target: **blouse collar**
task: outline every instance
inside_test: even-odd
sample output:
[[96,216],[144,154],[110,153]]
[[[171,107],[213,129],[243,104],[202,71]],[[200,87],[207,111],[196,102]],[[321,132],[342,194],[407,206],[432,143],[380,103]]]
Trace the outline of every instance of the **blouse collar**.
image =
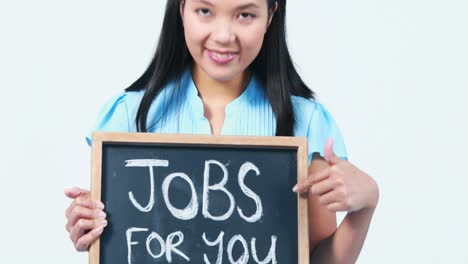
[[[255,98],[259,96],[263,89],[259,80],[255,74],[253,74],[246,88],[240,95],[226,106],[225,112],[226,116],[232,115],[247,107],[252,104]],[[194,113],[200,116],[204,116],[204,109],[202,99],[198,96],[198,91],[193,80],[190,70],[186,70],[184,78],[187,82],[187,98],[191,106]]]

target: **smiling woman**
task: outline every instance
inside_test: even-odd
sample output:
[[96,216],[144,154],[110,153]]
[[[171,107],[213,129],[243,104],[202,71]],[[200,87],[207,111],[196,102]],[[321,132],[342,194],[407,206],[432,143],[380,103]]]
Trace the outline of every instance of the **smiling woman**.
[[221,2],[216,6],[207,1],[188,1],[181,6],[181,16],[183,21],[185,37],[188,49],[193,58],[196,63],[196,72],[200,73],[204,72],[209,78],[220,81],[228,81],[234,79],[234,77],[243,78],[243,72],[254,60],[257,56],[262,46],[265,34],[270,24],[275,9],[268,9],[267,1],[257,1],[246,5],[238,6],[238,4],[227,1]]
[[[334,120],[328,111],[313,98],[314,94],[304,83],[295,69],[286,44],[285,27],[286,0],[168,0],[158,46],[153,59],[144,74],[122,93],[108,102],[103,108],[94,131],[175,133],[188,134],[277,136],[302,136],[308,139],[309,176],[292,190],[308,195],[310,232],[309,230],[311,260],[315,263],[354,263],[361,250],[379,195],[378,187],[372,178],[349,162],[341,134]],[[66,227],[77,250],[84,251],[98,238],[107,224],[102,203],[90,199],[88,191],[77,188],[66,190],[66,195],[74,200],[66,212],[68,220]],[[336,211],[348,212],[340,227],[336,226]],[[87,143],[91,144],[90,136]]]

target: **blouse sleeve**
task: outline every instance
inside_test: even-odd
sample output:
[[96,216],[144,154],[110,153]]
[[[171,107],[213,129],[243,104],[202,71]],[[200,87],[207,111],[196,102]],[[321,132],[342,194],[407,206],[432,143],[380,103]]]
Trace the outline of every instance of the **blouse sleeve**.
[[86,137],[86,141],[90,147],[92,143],[92,133],[95,131],[120,132],[129,132],[130,130],[127,105],[126,102],[126,93],[122,93],[116,96],[115,96],[106,102],[99,113],[94,127]]
[[332,138],[334,143],[333,148],[334,153],[339,157],[343,159],[348,159],[346,149],[342,135],[335,121],[329,112],[318,102],[314,102],[314,105],[310,120],[307,133],[308,143],[308,161],[310,165],[313,155],[313,153],[318,152],[324,158],[324,148],[325,144],[329,138]]

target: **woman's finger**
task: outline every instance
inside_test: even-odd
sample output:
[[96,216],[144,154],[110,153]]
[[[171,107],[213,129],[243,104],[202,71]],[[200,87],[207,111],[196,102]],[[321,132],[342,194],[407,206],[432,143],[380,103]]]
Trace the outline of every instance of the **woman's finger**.
[[333,190],[323,194],[318,197],[320,204],[325,205],[327,205],[333,203],[342,201],[343,197],[341,192],[338,190],[335,189]]
[[96,200],[92,200],[88,197],[90,196],[78,196],[74,201],[76,204],[81,206],[86,207],[90,209],[104,209],[104,204],[100,201]]
[[316,173],[311,175],[312,180],[312,184],[313,184],[317,183],[326,179],[330,176],[331,171],[331,167],[328,167]]
[[[92,200],[88,197],[90,196],[86,194],[76,198],[72,203],[67,209],[65,213],[66,217],[68,220],[66,226],[65,226],[67,231],[70,232],[71,229],[75,223],[76,216],[72,216],[72,212],[74,212],[74,210],[81,210],[79,209],[74,209],[78,206],[84,207],[86,208],[100,210],[104,209],[104,204],[101,202],[96,200]],[[99,214],[97,216],[92,218],[99,218]],[[88,215],[86,218],[90,218]]]
[[321,170],[316,173],[312,174],[305,178],[299,181],[293,189],[294,192],[302,193],[307,192],[317,179],[324,179],[328,177],[329,175],[329,170],[330,169],[326,168],[322,170]]
[[316,195],[321,195],[323,194],[331,191],[339,185],[339,182],[335,179],[329,177],[329,178],[326,179],[312,185],[310,189],[311,194]]
[[72,210],[69,216],[68,217],[69,227],[70,227],[74,226],[79,219],[97,219],[101,220],[106,218],[106,214],[101,210],[97,209],[90,209],[82,206],[76,205]]
[[80,206],[85,207],[91,209],[97,209],[101,210],[104,209],[104,204],[101,202],[97,200],[92,200],[87,196],[79,196],[78,198],[74,199],[74,200],[66,210],[64,215],[68,218],[70,217],[71,213],[75,208],[76,206]]
[[76,242],[75,245],[76,250],[79,251],[87,251],[91,243],[95,241],[101,234],[103,231],[103,227],[97,227],[79,238]]
[[67,219],[66,228],[66,229],[69,233],[71,229],[72,228],[74,223],[71,222],[71,216],[74,209],[77,205],[74,201],[73,201],[67,209],[66,208],[65,215]]
[[71,188],[66,188],[64,191],[65,195],[70,198],[73,199],[74,199],[81,195],[89,195],[89,191],[87,190],[82,189],[77,187],[73,187]]
[[90,230],[100,227],[104,227],[108,224],[106,220],[95,220],[83,219],[79,219],[75,225],[71,228],[70,233],[70,237],[73,242],[74,243],[86,233]]

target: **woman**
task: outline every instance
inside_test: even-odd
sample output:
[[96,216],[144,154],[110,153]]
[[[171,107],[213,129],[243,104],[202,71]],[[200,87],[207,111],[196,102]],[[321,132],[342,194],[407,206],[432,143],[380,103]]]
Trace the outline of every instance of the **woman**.
[[[312,263],[354,263],[360,253],[379,195],[377,184],[371,177],[347,161],[345,148],[339,131],[333,119],[323,106],[313,100],[313,93],[304,83],[296,71],[290,58],[286,43],[285,32],[286,0],[168,0],[162,29],[156,53],[146,72],[123,93],[109,101],[102,110],[95,130],[107,131],[231,135],[284,136],[307,136],[309,146],[309,176],[295,186],[293,190],[309,197],[310,250]],[[99,237],[107,223],[103,203],[90,199],[88,191],[77,188],[65,190],[66,195],[74,200],[66,212],[68,221],[66,227],[77,250],[84,251]],[[336,211],[348,211],[341,225],[337,228]]]

